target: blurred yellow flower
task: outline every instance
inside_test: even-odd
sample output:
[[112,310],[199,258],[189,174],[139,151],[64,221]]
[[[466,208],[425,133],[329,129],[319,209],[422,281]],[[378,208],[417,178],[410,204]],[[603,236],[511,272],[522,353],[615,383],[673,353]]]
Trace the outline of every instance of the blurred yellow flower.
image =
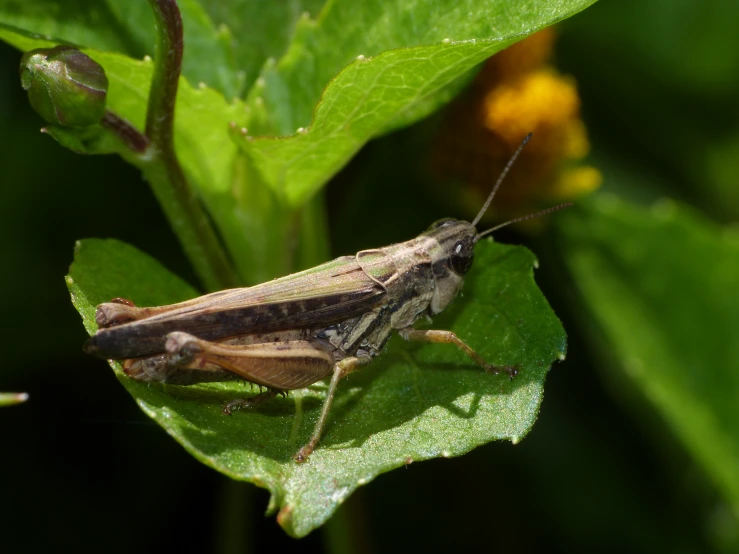
[[591,192],[600,186],[601,176],[597,169],[579,164],[589,151],[586,129],[580,117],[580,101],[574,80],[558,73],[547,61],[551,58],[555,33],[548,28],[525,39],[488,60],[470,89],[450,106],[433,148],[432,169],[437,176],[447,181],[460,181],[470,186],[471,190],[463,196],[471,212],[480,206],[505,164],[527,134],[532,131],[534,135],[497,195],[493,210],[508,219],[561,201],[572,200]]

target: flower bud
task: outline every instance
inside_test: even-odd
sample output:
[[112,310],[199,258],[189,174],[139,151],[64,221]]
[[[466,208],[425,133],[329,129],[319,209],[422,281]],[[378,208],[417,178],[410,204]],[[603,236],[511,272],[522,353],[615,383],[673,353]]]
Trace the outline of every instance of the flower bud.
[[28,93],[30,103],[37,113],[50,123],[68,127],[84,127],[98,123],[104,117],[108,80],[102,67],[82,52],[72,47],[60,45],[53,48],[32,50],[23,55],[20,68],[21,84]]

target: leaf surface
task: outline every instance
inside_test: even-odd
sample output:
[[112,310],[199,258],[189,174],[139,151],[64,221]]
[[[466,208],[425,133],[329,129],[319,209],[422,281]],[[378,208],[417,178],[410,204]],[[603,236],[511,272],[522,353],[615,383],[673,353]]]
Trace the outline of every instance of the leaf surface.
[[318,19],[303,18],[298,24],[290,48],[278,62],[266,64],[259,79],[247,97],[247,107],[250,111],[250,135],[274,135],[279,138],[248,138],[240,142],[264,181],[295,207],[304,203],[369,140],[401,122],[407,125],[426,115],[450,99],[454,82],[488,57],[530,34],[576,13],[594,2],[590,0],[527,1],[493,0],[482,2],[475,0],[416,0],[394,3],[372,0],[359,3],[348,0],[337,0],[326,4]]
[[[0,26],[24,34],[48,38],[53,42],[65,42],[81,47],[127,55],[134,58],[154,55],[155,33],[153,16],[148,2],[124,0],[97,0],[93,3],[86,0],[1,0],[0,5]],[[230,97],[243,93],[243,77],[237,72],[230,34],[227,28],[217,29],[198,0],[179,0],[178,5],[182,16],[187,56],[183,59],[183,74],[193,83],[205,82]]]

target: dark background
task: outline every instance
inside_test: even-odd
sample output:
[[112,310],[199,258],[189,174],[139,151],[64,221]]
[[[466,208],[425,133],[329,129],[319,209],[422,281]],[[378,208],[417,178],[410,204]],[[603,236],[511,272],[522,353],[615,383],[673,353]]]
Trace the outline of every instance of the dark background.
[[[43,551],[63,544],[80,552],[181,551],[221,552],[278,551],[439,552],[466,548],[524,552],[698,552],[730,550],[716,536],[714,519],[721,500],[686,453],[661,426],[660,419],[629,390],[617,390],[598,368],[563,295],[555,244],[546,235],[533,239],[507,232],[495,239],[529,245],[543,261],[536,278],[569,332],[569,357],[550,372],[540,418],[530,435],[521,444],[489,443],[460,458],[417,463],[381,476],[355,493],[324,528],[299,541],[287,537],[272,517],[264,518],[268,493],[247,484],[232,482],[196,461],[138,409],[106,365],[80,352],[86,335],[63,282],[77,238],[115,237],[139,247],[194,284],[195,278],[147,187],[136,171],[115,157],[82,157],[71,153],[37,131],[43,124],[29,107],[16,76],[20,53],[0,44],[0,222],[3,353],[0,391],[28,391],[30,402],[0,411],[0,474],[2,478],[0,542],[4,551]],[[688,2],[637,2],[600,2],[560,27],[556,65],[577,79],[593,149],[592,164],[625,166],[664,185],[618,190],[619,194],[644,202],[665,194],[690,204],[718,222],[730,221],[737,213],[721,194],[701,189],[699,160],[716,141],[736,133],[739,37],[726,22],[738,11],[727,2],[706,2],[705,9],[691,12]],[[339,255],[412,237],[440,216],[455,216],[437,194],[427,194],[417,174],[423,154],[411,128],[369,144],[327,189],[334,254]]]

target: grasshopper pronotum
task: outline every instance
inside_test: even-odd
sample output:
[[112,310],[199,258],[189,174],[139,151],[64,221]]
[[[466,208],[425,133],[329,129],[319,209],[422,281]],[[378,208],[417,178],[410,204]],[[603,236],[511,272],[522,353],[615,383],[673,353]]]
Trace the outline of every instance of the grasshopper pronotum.
[[492,366],[451,331],[413,329],[413,325],[419,318],[440,313],[454,300],[472,263],[475,243],[482,237],[506,225],[562,209],[566,204],[513,220],[478,234],[476,226],[530,135],[509,160],[479,213],[471,223],[453,219],[438,220],[426,231],[412,240],[339,258],[307,270],[252,287],[221,291],[173,305],[154,307],[135,307],[132,302],[120,298],[97,306],[96,321],[100,329],[87,342],[84,350],[101,358],[123,360],[123,370],[132,379],[184,385],[241,379],[266,387],[267,391],[248,399],[235,399],[222,408],[227,415],[235,408],[252,406],[285,391],[302,388],[332,375],[320,417],[309,441],[294,455],[297,462],[306,461],[318,443],[340,379],[370,362],[383,348],[393,329],[407,340],[454,344],[488,372],[515,375],[518,368]]

